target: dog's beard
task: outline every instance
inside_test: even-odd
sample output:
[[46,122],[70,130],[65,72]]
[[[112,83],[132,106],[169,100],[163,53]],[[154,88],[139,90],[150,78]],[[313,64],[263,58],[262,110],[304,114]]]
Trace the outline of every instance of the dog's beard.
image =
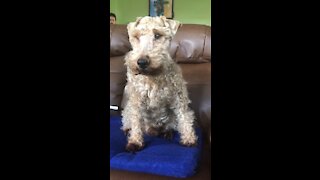
[[142,68],[137,67],[136,71],[136,75],[143,75],[150,76],[154,76],[158,75],[162,73],[163,69],[162,67],[154,68],[150,67],[142,69]]

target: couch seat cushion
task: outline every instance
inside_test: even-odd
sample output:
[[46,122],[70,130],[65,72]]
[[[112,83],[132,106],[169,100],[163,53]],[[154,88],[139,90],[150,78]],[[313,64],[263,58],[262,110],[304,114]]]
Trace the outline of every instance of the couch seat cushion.
[[121,125],[121,118],[117,116],[110,116],[110,168],[114,169],[131,171],[148,173],[160,175],[176,177],[180,178],[192,176],[196,171],[200,156],[202,145],[202,135],[199,128],[195,129],[199,138],[197,147],[186,147],[179,144],[179,135],[176,131],[172,140],[167,140],[160,137],[152,137],[145,135],[145,146],[142,150],[135,153],[125,152],[126,138],[124,134],[120,129]]

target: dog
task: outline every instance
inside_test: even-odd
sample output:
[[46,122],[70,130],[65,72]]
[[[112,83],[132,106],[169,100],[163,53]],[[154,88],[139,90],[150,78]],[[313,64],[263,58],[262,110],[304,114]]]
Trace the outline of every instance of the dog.
[[174,131],[178,131],[180,135],[180,144],[187,146],[195,146],[197,143],[197,138],[194,127],[195,123],[195,118],[194,113],[189,107],[190,101],[185,81],[180,68],[170,56],[169,52],[170,44],[173,38],[181,24],[177,21],[169,19],[163,16],[157,17],[138,17],[135,22],[128,23],[127,27],[132,50],[127,53],[125,57],[125,65],[127,69],[127,83],[124,90],[125,96],[129,98],[122,112],[122,125],[121,129],[127,134],[128,141],[125,149],[130,152],[135,152],[140,150],[145,146],[143,136],[145,133],[149,135],[156,136],[162,135],[166,138],[172,138]]

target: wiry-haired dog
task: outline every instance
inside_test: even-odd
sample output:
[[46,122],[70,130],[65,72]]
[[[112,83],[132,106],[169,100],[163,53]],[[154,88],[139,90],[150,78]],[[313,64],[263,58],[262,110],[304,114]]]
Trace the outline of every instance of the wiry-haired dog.
[[127,67],[127,83],[124,92],[128,98],[127,102],[122,113],[122,130],[128,133],[128,142],[126,146],[126,151],[134,152],[141,149],[144,145],[143,134],[154,135],[163,135],[167,138],[172,138],[172,131],[177,130],[180,135],[180,143],[187,146],[192,146],[196,145],[197,139],[194,128],[194,124],[195,120],[194,113],[188,106],[190,102],[186,86],[186,82],[183,79],[180,67],[174,61],[169,54],[170,43],[177,31],[180,25],[178,21],[171,20],[164,17],[150,17],[146,16],[137,18],[136,22],[129,23],[127,27],[129,36],[129,40],[132,46],[132,51],[128,52],[125,58],[125,64]]

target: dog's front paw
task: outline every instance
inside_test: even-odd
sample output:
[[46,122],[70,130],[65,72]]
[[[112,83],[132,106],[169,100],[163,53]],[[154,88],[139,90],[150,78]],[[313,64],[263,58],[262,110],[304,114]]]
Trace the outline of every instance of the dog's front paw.
[[180,143],[181,144],[188,147],[193,147],[197,146],[197,142],[195,138],[195,140],[191,139],[192,140],[181,140]]
[[141,150],[143,148],[143,144],[141,145],[134,143],[128,143],[126,146],[126,151],[131,152],[135,152]]

